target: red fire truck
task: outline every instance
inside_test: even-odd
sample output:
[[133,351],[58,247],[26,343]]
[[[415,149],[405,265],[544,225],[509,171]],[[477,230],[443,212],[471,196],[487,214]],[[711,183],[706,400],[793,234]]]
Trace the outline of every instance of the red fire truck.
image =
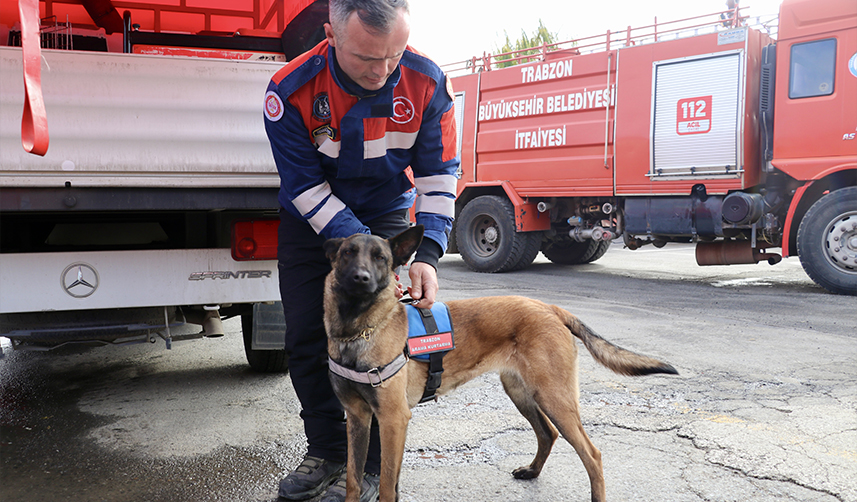
[[544,47],[535,56],[520,52],[466,61],[466,70],[451,80],[457,94],[462,166],[453,245],[471,269],[482,272],[512,271],[528,266],[540,251],[555,264],[578,264],[596,261],[617,238],[632,250],[648,244],[660,247],[670,242],[694,242],[699,265],[778,262],[782,257],[798,255],[808,275],[821,286],[835,293],[857,295],[857,4],[853,0],[783,0],[775,42],[767,30],[747,26],[738,7],[716,15],[576,40]]

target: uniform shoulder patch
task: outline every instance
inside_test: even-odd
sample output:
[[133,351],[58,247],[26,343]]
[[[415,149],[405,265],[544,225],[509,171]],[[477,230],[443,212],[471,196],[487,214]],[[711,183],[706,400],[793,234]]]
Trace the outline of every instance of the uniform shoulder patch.
[[264,109],[266,117],[271,121],[277,121],[281,119],[284,113],[284,106],[282,100],[275,91],[268,91],[265,97]]

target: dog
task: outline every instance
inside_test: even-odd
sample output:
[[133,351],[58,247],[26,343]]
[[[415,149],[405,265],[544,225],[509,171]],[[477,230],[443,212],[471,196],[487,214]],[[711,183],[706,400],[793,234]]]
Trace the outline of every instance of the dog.
[[[381,453],[380,502],[396,502],[410,410],[421,400],[428,376],[428,364],[402,356],[409,336],[406,308],[397,298],[395,270],[408,262],[423,238],[423,227],[417,225],[388,240],[365,234],[325,241],[324,250],[333,267],[325,282],[324,320],[327,333],[332,385],[347,414],[346,501],[358,502],[368,446],[371,418],[376,416],[380,427]],[[536,432],[538,448],[533,462],[512,472],[516,479],[532,479],[539,475],[559,433],[575,448],[590,478],[592,502],[606,501],[601,455],[584,431],[579,412],[579,392],[577,378],[577,347],[572,335],[580,340],[598,362],[616,373],[633,376],[657,373],[678,374],[672,365],[625,350],[603,339],[565,309],[520,296],[504,296],[450,301],[446,303],[453,324],[455,347],[443,358],[443,374],[438,396],[449,392],[477,376],[492,371],[499,373],[505,391]]]

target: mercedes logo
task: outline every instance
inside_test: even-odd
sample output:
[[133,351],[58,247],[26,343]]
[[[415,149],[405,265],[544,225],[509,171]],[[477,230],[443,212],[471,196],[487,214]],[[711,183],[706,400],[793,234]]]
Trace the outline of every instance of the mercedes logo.
[[71,296],[75,298],[84,298],[93,294],[99,285],[99,276],[95,269],[90,265],[83,263],[74,263],[65,268],[61,276],[61,284],[64,290]]

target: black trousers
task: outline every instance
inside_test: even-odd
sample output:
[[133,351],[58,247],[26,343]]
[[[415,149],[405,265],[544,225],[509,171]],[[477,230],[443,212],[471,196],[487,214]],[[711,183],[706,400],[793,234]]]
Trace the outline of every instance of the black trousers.
[[[285,348],[289,356],[289,371],[294,388],[302,406],[301,417],[304,423],[309,455],[336,462],[345,462],[347,441],[344,410],[333,391],[328,374],[327,338],[323,323],[323,304],[324,280],[332,268],[322,248],[325,239],[316,233],[305,220],[296,218],[286,211],[281,209],[278,248],[279,282],[287,329]],[[364,222],[374,234],[388,239],[409,228],[409,210],[401,210],[386,215],[370,222]],[[365,471],[374,474],[380,474],[380,444],[377,421],[373,419],[368,455]]]

